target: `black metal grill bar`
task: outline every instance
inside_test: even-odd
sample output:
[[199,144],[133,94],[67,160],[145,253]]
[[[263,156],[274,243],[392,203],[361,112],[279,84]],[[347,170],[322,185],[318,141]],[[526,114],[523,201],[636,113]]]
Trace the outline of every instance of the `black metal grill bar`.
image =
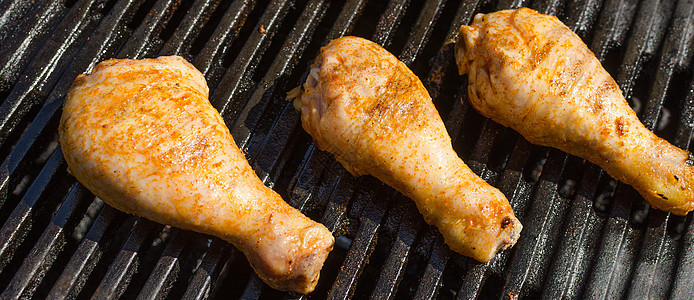
[[[30,58],[31,54],[37,50],[37,46],[46,36],[51,31],[47,29],[54,26],[66,12],[64,5],[59,1],[43,1],[37,3],[36,12],[28,14],[28,17],[22,19],[11,34],[5,37],[0,39],[0,43],[6,46],[1,49],[7,54],[0,57],[0,66],[4,66],[0,71],[1,85],[8,85],[12,82],[14,82],[19,74],[19,70]],[[13,41],[6,41],[9,37]]]
[[226,11],[222,19],[209,40],[195,59],[193,63],[201,72],[207,76],[211,69],[221,58],[228,48],[224,45],[230,45],[238,35],[241,27],[245,22],[246,18],[255,5],[255,1],[245,0],[235,0]]
[[[598,234],[603,223],[603,219],[599,218],[593,208],[593,200],[598,184],[605,173],[594,165],[587,162],[577,195],[574,200],[568,215],[569,225],[565,230],[558,252],[554,257],[554,264],[550,272],[549,280],[545,285],[546,289],[544,295],[550,297],[579,297],[586,279],[587,271],[593,258],[597,243]],[[597,34],[593,44],[593,51],[600,51],[604,54],[607,50],[609,37],[604,34]],[[605,14],[601,17],[611,17]],[[568,26],[575,28],[572,23]],[[596,41],[603,38],[605,41]],[[594,47],[603,47],[598,50]],[[611,32],[616,32],[614,27]]]
[[[275,91],[279,84],[274,84],[282,74],[287,74],[291,72],[309,41],[316,26],[322,17],[327,5],[324,0],[310,0],[296,23],[294,28],[289,34],[280,52],[276,57],[265,76],[258,84],[256,89],[244,106],[231,127],[232,136],[240,149],[246,153],[249,160],[253,160],[253,153],[259,152],[260,143],[265,140],[266,135],[256,129],[264,116],[268,119],[279,114],[279,110],[274,113],[266,112],[274,98],[279,98],[280,103],[287,104],[284,100],[284,91],[279,92],[279,97],[274,97]],[[264,176],[260,175],[262,180]]]
[[676,243],[667,233],[667,225],[672,222],[674,218],[671,214],[660,211],[654,211],[649,213],[649,225],[646,229],[645,235],[643,238],[641,250],[636,262],[636,266],[632,275],[628,297],[634,298],[638,296],[657,297],[657,295],[665,295],[669,289],[671,282],[670,274],[674,266]]
[[[50,51],[61,55],[49,55],[45,57],[41,57],[33,63],[31,67],[25,71],[41,70],[31,75],[22,77],[13,91],[3,105],[10,103],[25,103],[38,94],[48,94],[46,90],[54,86],[50,82],[60,81],[51,93],[35,119],[31,123],[23,136],[3,163],[3,169],[7,166],[7,173],[0,174],[0,187],[5,190],[28,152],[37,141],[39,135],[46,129],[60,107],[64,95],[75,77],[96,61],[97,53],[102,53],[117,39],[117,35],[114,31],[123,26],[125,16],[137,7],[128,1],[123,1],[116,4],[115,8],[119,12],[109,14],[101,23],[81,53],[86,55],[70,63],[62,77],[58,78],[62,71],[45,74],[50,71],[62,70],[58,65],[66,65],[69,60],[62,56],[65,50],[72,49],[72,45],[58,44],[58,50]],[[24,78],[36,80],[28,84],[21,83]],[[46,78],[40,74],[44,74],[50,77]],[[84,58],[92,58],[91,62]],[[45,58],[49,61],[40,61]],[[13,96],[19,94],[17,98]]]
[[469,158],[469,163],[467,163],[471,170],[475,172],[479,176],[488,181],[491,179],[492,175],[488,167],[489,157],[490,153],[495,145],[496,139],[502,130],[501,126],[487,118],[485,118],[481,131],[480,138],[476,144],[472,153]]
[[258,278],[257,274],[252,274],[241,297],[239,298],[244,299],[259,299],[261,295],[261,293],[263,286],[263,282]]
[[381,16],[377,25],[376,24],[376,29],[371,39],[373,41],[384,47],[388,47],[392,39],[393,34],[398,25],[411,1],[408,0],[390,0],[385,12]]
[[635,191],[631,191],[619,186],[615,193],[615,197],[609,217],[604,226],[603,233],[603,238],[600,244],[598,252],[596,256],[597,260],[594,264],[587,286],[585,293],[585,297],[604,297],[611,298],[621,296],[626,287],[626,281],[624,277],[631,272],[631,262],[635,254],[634,252],[639,234],[635,230],[631,228],[629,223],[631,206],[631,201],[638,196]]
[[[456,97],[453,99],[461,99],[461,101],[455,101],[451,110],[448,115],[444,120],[444,124],[445,124],[451,138],[453,145],[456,145],[461,139],[462,135],[463,124],[465,120],[463,116],[466,116],[468,112],[471,108],[471,106],[468,101],[466,89],[460,86],[456,92]],[[467,78],[461,80],[461,85],[467,85]],[[433,94],[438,94],[438,89],[435,89],[436,92]]]
[[217,238],[213,239],[209,249],[201,263],[198,267],[193,276],[188,284],[188,287],[182,299],[202,299],[207,298],[223,267],[223,263],[234,259],[236,252],[229,251],[231,247],[225,242]]
[[[660,45],[674,5],[673,1],[658,1],[643,1],[639,8],[639,12],[636,17],[633,33],[629,39],[625,55],[625,59],[621,65],[616,80],[628,100],[631,96],[636,79],[643,66],[643,62],[655,53]],[[653,128],[648,123],[646,127]],[[649,122],[649,120],[643,120]]]
[[532,2],[531,7],[541,13],[551,15],[558,15],[561,11],[562,6],[564,6],[564,0],[536,0]]
[[5,299],[30,297],[31,296],[46,272],[54,262],[56,254],[65,243],[66,235],[74,228],[76,221],[74,216],[82,214],[86,209],[86,201],[81,200],[89,193],[79,183],[75,183],[66,198],[60,206],[52,221],[44,231],[41,237],[24,261],[22,265],[16,273],[24,276],[14,276],[12,280],[0,297]]
[[677,263],[678,265],[670,297],[673,299],[684,299],[694,293],[694,276],[692,276],[692,270],[694,270],[694,223],[691,216],[688,219],[688,225],[683,235],[681,243],[682,246],[680,252],[681,254]]
[[323,45],[327,44],[330,40],[338,38],[345,35],[349,33],[353,27],[362,10],[366,3],[366,0],[347,0],[333,26],[324,41]]
[[528,6],[529,0],[500,0],[498,1],[496,6],[499,10],[506,9],[511,9],[518,8],[526,6]]
[[[668,227],[679,219],[660,211],[654,211],[649,214],[649,221],[643,241],[640,255],[636,262],[636,268],[633,274],[629,294],[633,296],[640,295],[648,295],[652,297],[664,294],[670,287],[672,270],[675,262],[676,241],[667,233]],[[677,66],[675,61],[686,57],[686,53],[682,53],[694,34],[694,30],[690,29],[694,23],[680,23],[687,22],[694,10],[694,2],[679,1],[672,22],[674,26],[671,27],[663,47],[655,82],[653,86],[642,118],[646,126],[651,130],[655,129],[658,117],[666,97],[671,80]],[[680,136],[676,144],[685,150],[689,144],[689,137],[684,138]]]
[[[446,68],[454,62],[452,42],[457,38],[460,26],[469,22],[475,12],[479,7],[481,1],[463,1],[459,5],[447,35],[441,48],[433,60],[432,67],[423,81],[423,83],[429,93],[435,104],[439,102],[440,90],[447,75]],[[458,101],[454,101],[453,108],[449,114],[450,117],[442,115],[445,124],[453,143],[456,144],[456,140],[460,135],[458,130],[461,128],[462,118],[457,117],[465,115],[466,110],[463,110],[463,103]],[[459,92],[456,96],[462,94]]]
[[571,205],[565,224],[562,237],[553,260],[553,264],[550,269],[543,296],[551,299],[562,298],[577,298],[581,295],[595,250],[598,245],[598,240],[603,221],[596,213],[594,209],[593,200],[597,192],[598,184],[604,173],[600,168],[592,164],[588,163],[581,179],[581,184]]
[[[247,287],[245,295],[248,296],[259,295],[252,286],[258,286],[256,277],[252,277],[255,278],[251,280],[251,286]],[[351,282],[355,284],[349,284],[345,286],[342,290],[334,292],[339,294],[353,292],[353,289],[356,287],[355,282]],[[290,104],[285,104],[285,111],[289,115],[293,116],[293,120],[298,120],[296,114]],[[237,141],[237,144],[243,149],[244,144],[243,137],[244,137],[243,133],[235,133],[234,136]],[[360,248],[362,253],[370,247],[372,247],[370,241],[366,243],[363,243],[366,248]],[[247,122],[245,117],[243,112],[236,122]],[[360,267],[363,267],[363,264],[359,264],[359,265],[352,269],[352,271],[357,273],[361,271]],[[380,225],[380,217],[375,224],[377,224],[373,229],[374,235],[378,229],[378,225]],[[384,39],[388,39],[391,34],[380,34]],[[376,212],[376,215],[380,215],[382,219],[382,217],[385,212],[383,208],[383,211]],[[248,111],[252,108],[247,103],[244,111]],[[257,152],[253,149],[249,149],[251,150],[247,151],[251,156],[253,152]],[[263,179],[267,180],[267,175],[260,174]],[[296,121],[291,122],[293,127],[296,127]],[[346,26],[350,26],[350,23],[340,24]],[[395,28],[391,27],[387,29],[393,30]],[[331,32],[335,31],[334,26]],[[378,30],[374,35],[379,34]],[[255,94],[259,94],[259,91],[256,91]],[[338,282],[340,279],[339,274],[338,276]],[[341,274],[350,274],[342,272]],[[337,23],[335,26],[339,26]],[[288,124],[285,121],[284,124]],[[237,128],[235,125],[233,128]],[[385,14],[389,13],[387,11]],[[279,119],[284,119],[283,117]],[[271,170],[270,168],[266,170]],[[238,140],[241,138],[241,141]]]
[[8,0],[0,2],[0,39],[4,40],[15,27],[12,25],[15,25],[17,21],[24,17],[29,9],[35,2],[31,1],[13,0]]
[[[288,10],[288,1],[284,0],[274,0],[266,8],[264,13],[250,35],[240,53],[241,55],[236,58],[210,97],[210,101],[223,117],[230,115],[233,117],[224,119],[228,122],[237,114],[238,108],[232,107],[237,101],[232,100],[248,87],[244,86],[255,69],[257,63],[269,45],[269,41],[277,30]],[[263,25],[264,33],[259,29]]]
[[[694,265],[694,221],[691,213],[686,222],[686,226],[682,235],[677,263],[677,269],[675,275],[673,287],[670,297],[674,299],[686,298],[689,295],[694,294]],[[687,98],[680,102],[683,107],[682,112],[682,123],[678,135],[678,139],[682,141],[689,141],[686,148],[690,149],[691,138],[694,131],[693,125],[690,121],[694,116],[694,77],[692,77],[688,88]],[[682,146],[686,145],[683,142]]]
[[478,297],[482,287],[483,281],[486,277],[489,270],[489,262],[484,264],[470,264],[468,268],[463,276],[461,285],[456,295],[456,299],[474,299]]
[[670,26],[683,26],[686,28],[678,29],[677,30],[682,36],[683,41],[679,43],[680,48],[673,51],[676,53],[670,54],[674,57],[673,60],[677,70],[685,70],[694,60],[694,34],[692,33],[694,30],[694,15],[692,12],[694,5],[694,1],[688,0],[680,0],[675,10],[676,11],[674,19]]
[[564,21],[566,25],[579,35],[582,39],[586,40],[586,36],[591,30],[599,12],[603,1],[597,0],[582,0],[580,1],[570,1],[567,5],[567,15]]
[[636,13],[636,9],[638,4],[638,0],[607,0],[603,6],[604,8],[599,18],[601,22],[597,22],[594,36],[590,48],[599,60],[604,62],[607,51],[621,44],[626,37],[627,32]]
[[[337,232],[340,224],[343,220],[343,217],[347,210],[346,205],[352,197],[356,188],[356,181],[353,177],[343,176],[342,172],[332,172],[328,171],[329,178],[326,179],[327,182],[334,182],[334,184],[325,186],[334,186],[334,188],[326,188],[315,193],[317,198],[326,199],[331,199],[327,207],[321,218],[321,222],[332,232]],[[332,171],[337,168],[331,168]]]
[[129,38],[124,48],[119,51],[116,55],[117,58],[138,58],[144,56],[148,51],[153,40],[155,40],[173,14],[174,8],[176,6],[180,3],[180,0],[158,0],[151,9],[143,21],[132,34]]
[[[93,7],[94,1],[82,1],[74,6],[67,16],[65,21],[59,24],[54,35],[46,42],[44,47],[38,52],[37,57],[30,68],[32,72],[41,68],[48,69],[49,62],[64,58],[64,54],[74,50],[79,43],[75,41],[85,38],[84,33],[89,32],[90,25],[97,23],[93,21],[82,22],[86,19],[94,19],[90,15],[90,7]],[[45,123],[51,118],[46,116],[46,110],[41,110],[24,134],[20,140],[14,147],[11,152],[4,160],[0,169],[7,171],[5,172],[0,172],[0,190],[4,190],[8,188],[15,172],[26,155],[42,129],[46,128]],[[4,194],[0,199],[0,206],[5,200]],[[61,72],[62,67],[56,67],[56,72]],[[40,73],[33,73],[28,77],[32,77]],[[20,83],[14,89],[19,89]],[[64,63],[58,65],[67,65]],[[67,22],[68,18],[71,22]],[[38,83],[34,83],[31,87]]]
[[[498,180],[495,184],[504,194],[509,196],[509,200],[517,217],[523,221],[525,218],[526,205],[530,200],[532,188],[528,183],[523,180],[523,171],[532,146],[527,141],[520,139],[515,146],[507,166]],[[463,281],[458,292],[457,299],[468,299],[477,297],[484,281],[490,271],[505,266],[511,253],[509,252],[504,252],[499,254],[490,262],[483,264],[479,264],[471,263],[467,271],[463,276]]]
[[498,188],[506,195],[510,196],[509,201],[514,209],[515,215],[520,219],[524,219],[527,210],[526,207],[529,202],[530,194],[532,187],[523,177],[523,173],[526,169],[526,165],[532,150],[532,145],[523,139],[519,139],[516,143],[506,168],[504,170]]
[[[103,292],[105,296],[111,296],[115,293],[119,294],[122,293],[134,272],[134,268],[137,264],[137,249],[141,248],[143,242],[148,241],[144,237],[150,235],[152,230],[151,225],[144,228],[134,227],[130,233],[134,240],[128,240],[116,259],[111,265],[109,272],[102,282],[96,294]],[[149,40],[138,34],[140,28],[144,28],[143,32],[152,35],[156,34],[155,28],[162,28],[168,17],[161,13],[165,11],[170,15],[174,12],[167,7],[161,6],[168,6],[169,2],[159,2],[160,6],[155,5],[148,16],[152,21],[143,23],[147,25],[139,27],[137,32],[133,35],[122,52],[130,53],[126,57],[139,57],[145,54],[146,48],[143,43],[137,42]],[[189,17],[183,21],[175,32],[190,32],[194,24]],[[184,43],[186,40],[174,34],[167,44],[171,47],[180,49],[179,45]],[[193,11],[198,12],[208,5],[207,1],[199,0],[192,8]],[[175,266],[161,262],[158,267],[171,269]],[[194,278],[198,280],[206,281],[202,273]],[[187,39],[193,39],[197,34],[187,34]],[[202,13],[195,14],[203,19],[206,19]],[[175,263],[176,259],[171,259],[168,263]],[[168,292],[168,286],[161,291]],[[172,50],[164,48],[160,52]],[[205,23],[202,21],[198,26],[202,26]],[[157,278],[153,278],[150,280],[157,280]],[[143,219],[138,219],[139,223]]]
[[[66,76],[60,77],[62,69],[60,66],[64,66],[70,61],[64,57],[65,44],[52,49],[55,54],[45,57],[40,57],[27,69],[23,72],[11,93],[5,100],[0,108],[0,143],[4,143],[7,136],[15,126],[31,107],[37,104],[36,96],[48,94],[51,88],[58,82],[58,88],[64,86],[65,92],[69,87],[69,85],[60,85],[60,81],[73,81]],[[96,30],[103,38],[103,43],[99,44],[91,42],[92,46],[98,51],[109,46],[118,38],[118,34],[132,16],[137,8],[143,1],[133,1],[119,2],[118,10],[112,9],[110,13]],[[102,57],[95,57],[97,61]],[[75,76],[83,71],[81,69]],[[64,75],[71,75],[69,72]]]
[[[487,165],[491,149],[495,144],[501,130],[500,126],[485,118],[481,131],[480,137],[472,154],[467,162],[473,171],[492,184],[496,183],[497,174],[489,169]],[[483,280],[491,265],[505,265],[508,253],[503,253],[487,264],[468,266],[463,283],[458,292],[458,297],[462,298],[469,297],[474,297],[478,294]],[[505,291],[517,293],[523,285],[535,259],[542,261],[543,252],[538,254],[541,258],[530,257],[527,261],[516,263],[520,265],[525,265],[524,271],[517,271],[508,276]],[[506,173],[500,180],[504,182],[516,182],[511,191],[507,195],[517,195],[517,190],[523,187],[519,185],[521,173]],[[557,182],[549,182],[542,180],[539,185],[542,192],[536,192],[536,196],[541,195],[559,198],[552,194],[552,188],[556,188]],[[540,236],[546,237],[548,231],[552,231],[545,224],[553,225],[557,222],[546,221],[540,222],[542,226],[535,228],[540,230]],[[518,200],[511,198],[511,202],[517,214],[521,211],[518,206],[525,207]],[[528,247],[536,254],[536,249],[545,245],[537,244]],[[512,158],[524,161],[525,157],[511,154]],[[546,215],[545,218],[551,217],[555,218],[559,215]],[[556,164],[563,159],[558,156]],[[499,5],[518,5],[512,4],[499,3]],[[516,270],[520,268],[512,265],[512,269]],[[522,240],[515,247],[521,247]],[[558,199],[549,203],[559,203]],[[545,242],[544,238],[535,242]],[[515,174],[516,178],[508,177]],[[550,7],[546,11],[553,11]],[[525,146],[517,149],[522,150]],[[563,162],[559,165],[563,166]]]
[[[407,65],[411,65],[414,61],[414,60],[426,44],[446,1],[442,0],[436,1],[427,1],[424,6],[414,26],[412,27],[414,32],[409,35],[406,45],[398,57],[401,61]],[[455,26],[456,24],[451,25]]]
[[[269,115],[279,116],[276,122],[269,124],[265,123],[265,128],[260,128],[250,141],[247,151],[251,165],[262,180],[271,185],[278,180],[279,172],[285,164],[291,148],[282,146],[286,145],[292,141],[295,137],[297,132],[297,124],[300,117],[290,102],[285,103],[275,103],[275,106],[279,105],[283,106],[281,112],[273,111],[271,107],[264,118],[269,118]],[[281,94],[274,97],[279,102],[284,102]],[[262,130],[272,126],[272,130],[268,133],[262,132]],[[277,147],[274,146],[281,145]]]
[[[611,211],[604,232],[593,274],[588,284],[587,296],[621,296],[625,289],[627,284],[626,278],[630,275],[639,245],[642,241],[640,232],[632,227],[628,221],[632,219],[633,201],[640,198],[633,189],[623,184],[619,184]],[[645,59],[656,51],[660,40],[659,36],[663,36],[666,23],[673,5],[665,5],[661,7],[644,6],[635,20],[634,34],[630,37],[626,55],[618,76],[618,82],[624,90],[625,95],[629,95],[638,75],[638,70]],[[650,129],[654,128],[656,119],[642,119],[643,123]],[[659,5],[655,1],[642,4],[643,5]],[[656,40],[658,44],[652,45]]]
[[416,207],[404,197],[399,197],[396,199],[397,211],[406,212],[400,224],[388,257],[382,269],[375,287],[371,295],[371,299],[392,299],[395,295],[396,288],[402,279],[404,270],[411,248],[415,241],[415,238],[422,228],[426,228],[420,220],[416,218]]
[[[332,187],[339,182],[342,183],[342,174],[346,172],[342,170],[337,166],[328,167],[334,164],[330,162],[331,157],[325,153],[320,151],[315,151],[315,144],[311,144],[306,151],[304,158],[300,164],[298,170],[289,186],[291,196],[289,200],[291,205],[296,208],[301,210],[310,199],[320,196],[327,197],[331,196]],[[322,181],[319,179],[328,171],[328,178]],[[336,223],[334,219],[331,223]]]
[[543,169],[540,180],[531,200],[532,205],[523,220],[524,227],[523,234],[514,247],[514,254],[521,253],[513,256],[510,263],[508,276],[503,290],[503,294],[511,293],[520,294],[526,285],[537,290],[542,281],[556,243],[554,242],[561,228],[561,220],[569,202],[558,194],[560,178],[567,160],[567,155],[557,150],[551,150],[546,164],[547,168]]
[[34,206],[46,190],[48,184],[51,180],[58,172],[64,161],[61,151],[56,151],[47,162],[39,175],[34,181],[25,195],[9,217],[5,222],[0,232],[0,271],[2,271],[6,265],[12,258],[15,250],[24,239],[32,223],[32,213],[34,213]]
[[171,37],[162,48],[159,52],[160,55],[173,55],[187,53],[192,45],[192,43],[187,43],[184,41],[191,41],[197,36],[204,25],[206,24],[215,8],[216,8],[221,0],[209,0],[207,1],[196,1],[187,12],[184,18]]
[[148,236],[162,228],[163,226],[152,222],[143,218],[138,218],[135,225],[115,260],[111,263],[106,274],[92,297],[94,299],[112,299],[119,298],[122,294],[130,281],[132,275],[136,270],[138,266],[137,254],[142,246],[147,240]]
[[416,299],[432,299],[436,296],[440,283],[442,274],[448,260],[452,254],[451,250],[443,241],[443,239],[435,228],[429,228],[428,234],[437,236],[432,249],[421,281],[414,297]]
[[[198,239],[206,237],[198,236],[191,236],[179,233],[177,229],[171,229],[175,232],[169,243],[167,249],[154,268],[139,297],[150,298],[161,295],[165,296],[171,288],[178,274],[180,257],[182,248],[177,247],[171,248],[171,245],[184,245],[183,239],[188,238]],[[220,46],[225,42],[230,42],[238,34],[238,30],[233,30],[239,23],[243,23],[253,3],[246,1],[235,1],[226,12],[221,22],[229,26],[228,30],[216,30],[195,61],[196,65],[207,77],[215,60],[224,55],[225,49]],[[214,274],[207,274],[203,271],[198,271],[193,278],[193,285],[203,288],[200,290],[190,289],[188,293],[196,293],[200,296],[207,292],[211,281],[209,276]],[[170,48],[165,47],[160,52],[173,51],[169,49],[181,50],[180,44],[193,39],[197,34],[187,34],[185,40],[175,34],[167,44]],[[224,256],[219,255],[221,242],[217,241],[213,244],[215,248],[208,249],[214,253],[206,256],[204,266],[216,265]],[[202,24],[194,25],[190,19],[185,19],[175,32],[183,31],[188,32],[190,27],[197,26],[202,27]],[[207,1],[200,1],[194,5],[195,8],[207,5]],[[178,52],[168,54],[180,54]]]
[[[357,285],[357,279],[363,269],[366,260],[374,247],[378,229],[379,229],[389,201],[384,201],[383,197],[377,197],[375,192],[376,188],[371,190],[362,190],[358,191],[355,201],[366,203],[366,207],[362,211],[363,215],[360,216],[360,225],[359,230],[349,250],[336,280],[328,294],[328,298],[335,299],[342,299],[350,297]],[[368,186],[379,185],[372,182],[374,178],[366,178],[358,181],[372,181]]]
[[[637,263],[637,267],[632,276],[630,295],[651,295],[662,294],[670,285],[669,271],[673,266],[675,242],[667,233],[667,229],[670,224],[677,221],[672,216],[656,210],[649,215],[649,225],[646,229],[646,233],[643,243],[646,247],[642,248]],[[689,38],[681,36],[688,32],[676,30],[670,32],[666,41],[657,74],[655,83],[644,113],[644,122],[651,121],[645,125],[653,129],[666,95],[675,68],[674,59],[678,49],[682,49],[684,44]],[[681,147],[689,144],[689,136],[684,140],[680,140],[676,143]],[[673,22],[683,21],[687,18],[681,15],[675,17]],[[691,13],[679,6],[676,14]],[[658,293],[654,294],[654,288]]]
[[[181,269],[180,265],[181,255],[187,239],[192,238],[187,233],[177,229],[171,229],[172,236],[156,265],[153,269],[151,273],[138,296],[138,299],[162,299],[167,296]],[[186,235],[186,237],[179,237],[179,235]]]
[[77,296],[92,270],[93,270],[104,251],[110,245],[111,239],[104,239],[104,235],[109,228],[114,226],[118,219],[122,218],[126,215],[106,205],[105,205],[92,225],[89,231],[82,241],[77,249],[70,259],[61,275],[49,293],[48,298],[56,299],[61,298],[73,298]]
[[[135,48],[141,51],[145,48],[140,46],[146,42],[150,36],[155,33],[155,28],[161,27],[162,23],[154,21],[165,19],[165,14],[158,14],[157,12],[169,11],[169,5],[171,5],[171,2],[163,1],[159,1],[159,6],[155,6],[153,10],[154,13],[151,13],[147,16],[153,21],[145,22],[145,26],[140,26],[133,36],[134,44]],[[52,155],[62,158],[62,154],[57,148]],[[26,220],[15,215],[11,216],[11,220]],[[136,51],[128,50],[133,48],[128,48],[127,47],[125,51],[136,52],[132,54],[137,55]],[[20,231],[25,234],[27,230]],[[8,222],[5,224],[12,224],[12,222]],[[57,111],[53,111],[54,114]],[[33,202],[31,205],[33,206]]]
[[[574,274],[585,274],[589,262],[596,243],[595,239],[602,225],[602,219],[599,219],[593,208],[593,200],[600,178],[604,175],[602,171],[594,165],[587,162],[576,197],[573,201],[568,217],[572,221],[564,231],[564,235],[560,243],[554,266],[551,270],[550,280],[545,295],[562,295],[579,293],[582,283],[575,280],[585,280],[585,277],[577,278]],[[572,257],[572,259],[561,260],[567,257]]]
[[[140,293],[139,298],[149,299],[154,298],[162,298],[166,296],[172,288],[179,274],[181,261],[183,253],[183,248],[185,244],[198,244],[200,239],[207,239],[208,237],[200,235],[192,235],[182,232],[178,229],[172,228],[173,235],[169,241],[167,246],[150,275]],[[208,248],[202,265],[215,267],[229,255],[235,255],[235,249],[219,249],[225,243],[214,238],[213,247]],[[215,275],[207,272],[203,269],[196,271],[190,284],[199,287],[208,288],[212,281],[210,276]],[[195,288],[189,288],[189,293],[207,293],[207,290],[195,291]],[[222,251],[229,252],[220,255]]]
[[651,130],[654,130],[669,88],[673,75],[677,69],[681,70],[682,66],[677,64],[679,61],[688,60],[688,56],[691,56],[692,51],[686,51],[694,36],[694,2],[680,1],[672,21],[673,26],[671,26],[664,44],[658,69],[655,78],[655,82],[652,87],[650,95],[645,107],[642,118],[645,126]]
[[[598,233],[603,224],[602,219],[598,217],[593,207],[593,200],[597,191],[598,184],[605,173],[595,165],[586,162],[578,190],[572,203],[567,217],[568,221],[556,253],[553,258],[553,264],[550,269],[543,296],[551,298],[579,297],[586,279],[586,275],[594,254],[594,250],[597,246]],[[568,20],[577,20],[567,24],[571,29],[583,28],[585,32],[590,30],[590,24],[579,24],[580,20],[590,20],[581,12],[581,17],[568,16]],[[608,45],[605,43],[593,43],[593,45]],[[595,4],[586,3],[585,5],[595,6]],[[598,35],[597,39],[605,36]]]
[[[356,286],[353,284],[348,284],[346,288],[341,289],[340,291],[336,292],[339,295],[343,295],[344,293],[348,293],[353,292],[353,290]],[[390,34],[387,35],[378,31],[374,35],[374,37],[380,37],[381,40],[387,41]],[[346,264],[346,265],[352,267],[347,269],[351,270],[354,274],[358,274],[363,266],[353,266]],[[363,248],[362,246],[360,249],[362,251],[357,253],[363,253],[367,251],[369,246],[370,248],[372,243],[365,243]],[[393,7],[397,7],[397,5],[389,4],[388,8],[384,14],[385,15],[390,14],[389,9],[393,9]],[[381,25],[376,28],[385,28],[391,30],[395,29],[391,26]],[[389,20],[391,19],[382,16],[381,20]],[[372,229],[375,235],[378,227]],[[429,14],[431,16],[435,18],[436,14]],[[337,282],[340,282],[340,275],[338,275],[338,279]],[[350,274],[343,271],[340,274]],[[426,34],[422,34],[422,38],[426,37]],[[288,109],[293,110],[290,106]],[[344,265],[342,270],[345,270]],[[411,38],[410,41],[414,41]],[[382,212],[376,212],[379,213],[384,213]],[[314,149],[313,147],[309,149]],[[334,284],[333,288],[336,286]],[[443,3],[439,3],[439,5]]]

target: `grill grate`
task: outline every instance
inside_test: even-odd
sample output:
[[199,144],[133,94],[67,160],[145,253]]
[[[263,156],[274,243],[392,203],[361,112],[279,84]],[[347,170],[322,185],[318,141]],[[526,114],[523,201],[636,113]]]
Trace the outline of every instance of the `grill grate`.
[[[238,144],[262,180],[296,208],[327,226],[336,236],[336,246],[326,262],[317,289],[308,298],[482,298],[520,296],[556,298],[641,296],[683,298],[694,294],[694,224],[691,217],[679,217],[651,209],[634,190],[609,178],[599,167],[556,150],[531,145],[519,135],[477,114],[467,102],[466,78],[457,76],[451,42],[456,36],[458,27],[469,22],[475,13],[524,6],[557,16],[582,37],[616,80],[646,126],[680,147],[688,150],[694,128],[694,1],[579,0],[419,1],[238,0],[231,2],[215,0],[114,0],[38,1],[4,0],[0,2],[0,138],[0,224],[0,287],[3,298],[30,297],[167,298],[307,298],[270,289],[254,274],[242,254],[220,239],[164,226],[117,211],[104,204],[68,175],[56,135],[62,101],[74,78],[108,57],[136,58],[176,54],[188,58],[205,76],[211,88],[211,102],[220,111]],[[504,192],[525,228],[516,246],[483,265],[449,251],[435,228],[426,225],[412,202],[372,177],[353,178],[330,154],[318,151],[300,125],[300,116],[284,98],[284,92],[301,83],[321,45],[346,33],[369,37],[394,53],[419,75],[442,115],[457,152],[477,174]]]

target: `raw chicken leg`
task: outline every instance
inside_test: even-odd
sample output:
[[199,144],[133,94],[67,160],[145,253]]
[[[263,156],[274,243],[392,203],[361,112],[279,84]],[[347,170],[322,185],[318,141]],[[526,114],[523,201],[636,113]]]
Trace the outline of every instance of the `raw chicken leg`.
[[323,263],[333,246],[333,236],[324,226],[311,220],[284,202],[278,194],[263,185],[235,144],[221,117],[208,101],[208,89],[203,75],[181,57],[162,57],[155,59],[133,60],[108,60],[97,65],[91,74],[78,76],[65,100],[60,126],[60,143],[71,173],[93,193],[115,208],[165,224],[217,236],[231,243],[244,253],[261,279],[276,289],[307,293],[314,289]]
[[632,186],[655,208],[682,215],[694,209],[694,173],[689,153],[670,144],[644,127],[624,98],[618,86],[581,39],[555,17],[546,16],[526,8],[515,10],[506,10],[484,15],[478,13],[471,26],[461,26],[455,53],[460,74],[467,73],[469,81],[468,92],[471,103],[482,114],[518,131],[529,141],[536,144],[555,147],[570,154],[582,157],[600,166],[613,177]]
[[483,262],[489,261],[498,252],[511,246],[516,242],[522,227],[503,194],[473,173],[455,153],[443,123],[422,83],[403,63],[377,44],[358,37],[345,37],[332,41],[322,49],[303,88],[303,93],[300,97],[303,127],[313,138],[319,148],[333,153],[346,169],[356,176],[367,174],[373,175],[412,199],[428,223],[436,225],[451,248],[455,251]]

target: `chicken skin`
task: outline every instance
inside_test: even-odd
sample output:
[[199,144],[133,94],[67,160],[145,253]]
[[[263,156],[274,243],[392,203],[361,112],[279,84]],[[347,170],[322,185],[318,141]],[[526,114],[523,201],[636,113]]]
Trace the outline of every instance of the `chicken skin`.
[[553,147],[588,160],[600,166],[614,178],[633,186],[653,207],[680,215],[685,215],[694,208],[694,171],[689,153],[672,145],[645,128],[624,98],[616,83],[581,39],[555,17],[544,15],[527,8],[476,15],[471,26],[461,26],[455,53],[460,74],[468,74],[468,90],[470,102],[482,114],[505,126],[510,127],[519,132],[531,143]]
[[314,138],[318,148],[333,153],[338,161],[354,176],[372,175],[411,198],[428,223],[436,225],[447,243],[454,251],[483,262],[489,261],[496,253],[513,245],[519,236],[522,226],[515,216],[505,196],[473,173],[454,152],[450,138],[438,113],[422,83],[402,62],[377,44],[358,37],[344,37],[332,41],[322,49],[311,70],[300,97],[303,128]]
[[334,237],[324,226],[311,220],[289,205],[276,193],[264,185],[256,175],[237,146],[219,114],[208,101],[208,87],[201,73],[181,57],[172,56],[154,59],[122,60],[112,59],[98,64],[90,74],[78,76],[66,97],[59,129],[61,146],[71,173],[92,192],[114,208],[161,223],[216,236],[229,242],[243,252],[260,278],[272,287],[281,290],[309,293],[315,288],[323,262],[333,247]]

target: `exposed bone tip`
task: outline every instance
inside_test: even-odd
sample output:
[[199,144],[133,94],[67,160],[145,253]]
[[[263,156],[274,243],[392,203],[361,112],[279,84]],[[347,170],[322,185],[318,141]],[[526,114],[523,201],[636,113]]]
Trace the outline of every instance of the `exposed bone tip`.
[[471,52],[474,47],[479,36],[479,31],[477,28],[465,25],[460,27],[459,32],[458,42],[456,43],[455,50],[456,62],[458,69],[459,75],[463,75],[468,72],[467,67],[470,61]]

